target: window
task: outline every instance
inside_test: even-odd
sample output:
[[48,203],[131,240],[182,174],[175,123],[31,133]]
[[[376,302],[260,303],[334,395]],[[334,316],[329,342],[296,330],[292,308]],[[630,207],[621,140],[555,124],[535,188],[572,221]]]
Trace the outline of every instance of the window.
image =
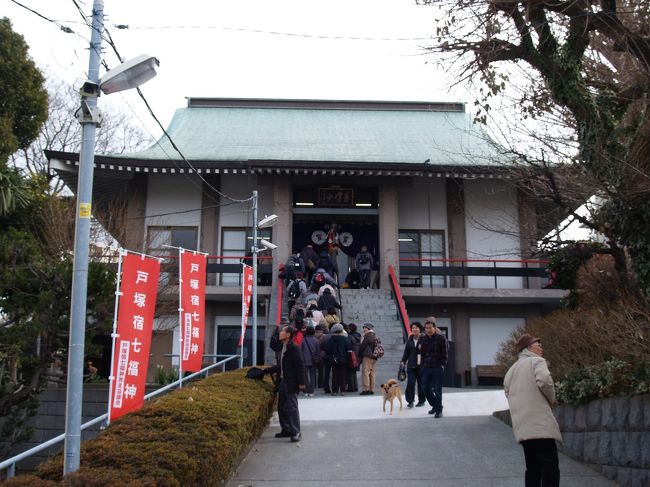
[[[166,246],[179,247],[190,250],[198,250],[198,227],[192,227],[150,226],[147,231],[148,253],[154,256],[165,257],[174,256],[178,256],[178,250]],[[163,263],[161,269],[161,276],[160,280],[163,285],[171,284],[173,285],[178,283],[178,263],[175,259],[171,261]]]
[[[222,230],[221,249],[221,255],[238,257],[240,259],[224,259],[221,263],[228,264],[233,264],[240,263],[242,257],[249,253],[253,245],[252,229],[248,228],[225,228]],[[241,282],[241,273],[221,273],[221,285],[226,286],[239,286]],[[271,240],[271,228],[258,229],[258,240],[261,239]],[[264,275],[258,272],[258,285],[260,285],[268,279],[270,280],[270,276]],[[262,261],[257,263],[259,264],[266,261]]]
[[172,227],[150,226],[148,229],[148,251],[154,255],[163,256],[169,255],[177,251],[165,246],[180,247],[190,250],[197,250],[198,236],[198,227]]
[[[411,259],[423,259],[425,260],[404,261],[400,261],[400,265],[405,266],[413,266],[426,267],[443,266],[445,262],[426,260],[427,259],[445,259],[444,231],[399,230],[399,245],[400,259],[410,258]],[[409,287],[446,287],[446,281],[444,276],[424,275],[402,275],[400,272],[400,286]]]

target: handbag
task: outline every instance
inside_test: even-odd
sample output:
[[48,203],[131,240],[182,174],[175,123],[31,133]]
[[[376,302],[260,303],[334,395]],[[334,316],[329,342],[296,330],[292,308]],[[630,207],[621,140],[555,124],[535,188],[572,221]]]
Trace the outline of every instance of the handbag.
[[353,369],[357,369],[359,365],[358,359],[356,354],[353,350],[349,350],[348,352],[347,350],[348,358],[348,362],[349,368]]
[[406,380],[407,375],[405,366],[400,364],[400,366],[398,372],[398,376],[397,376],[399,381],[403,381]]

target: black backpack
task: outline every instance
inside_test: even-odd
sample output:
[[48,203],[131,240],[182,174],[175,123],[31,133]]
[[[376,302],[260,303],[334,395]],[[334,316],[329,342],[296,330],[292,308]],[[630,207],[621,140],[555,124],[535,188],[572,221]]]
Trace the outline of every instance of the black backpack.
[[299,280],[296,279],[291,282],[288,289],[288,296],[289,298],[294,300],[298,298],[299,297],[301,293]]

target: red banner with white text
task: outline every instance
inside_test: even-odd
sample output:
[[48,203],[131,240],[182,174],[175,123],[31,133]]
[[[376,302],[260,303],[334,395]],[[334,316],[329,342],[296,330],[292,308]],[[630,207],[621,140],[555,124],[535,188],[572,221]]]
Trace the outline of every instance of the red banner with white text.
[[109,411],[109,420],[114,420],[127,413],[141,408],[144,400],[146,377],[147,373],[160,269],[160,260],[141,255],[128,253],[123,258],[120,292],[118,306],[117,333],[112,361],[111,401]]
[[244,342],[247,320],[249,312],[252,294],[253,276],[253,271],[251,266],[243,264],[242,293],[242,311],[241,334],[238,346],[242,347]]
[[181,366],[183,372],[195,372],[201,370],[204,346],[205,322],[205,296],[206,266],[207,260],[205,254],[195,253],[191,251],[181,250],[181,258],[180,271],[181,285],[180,289],[181,297],[181,357],[182,361]]

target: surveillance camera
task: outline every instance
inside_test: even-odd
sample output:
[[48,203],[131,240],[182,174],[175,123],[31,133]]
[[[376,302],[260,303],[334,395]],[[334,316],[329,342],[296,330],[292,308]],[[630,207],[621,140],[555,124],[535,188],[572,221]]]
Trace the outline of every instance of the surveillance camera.
[[277,249],[277,245],[273,244],[273,243],[268,241],[264,239],[260,239],[260,243],[264,248],[269,250],[273,250]]
[[88,80],[83,83],[80,89],[80,94],[85,97],[88,96],[98,96],[99,92],[99,84]]
[[271,226],[275,224],[278,220],[278,216],[274,214],[273,214],[269,216],[265,216],[258,224],[258,228],[266,228]]

